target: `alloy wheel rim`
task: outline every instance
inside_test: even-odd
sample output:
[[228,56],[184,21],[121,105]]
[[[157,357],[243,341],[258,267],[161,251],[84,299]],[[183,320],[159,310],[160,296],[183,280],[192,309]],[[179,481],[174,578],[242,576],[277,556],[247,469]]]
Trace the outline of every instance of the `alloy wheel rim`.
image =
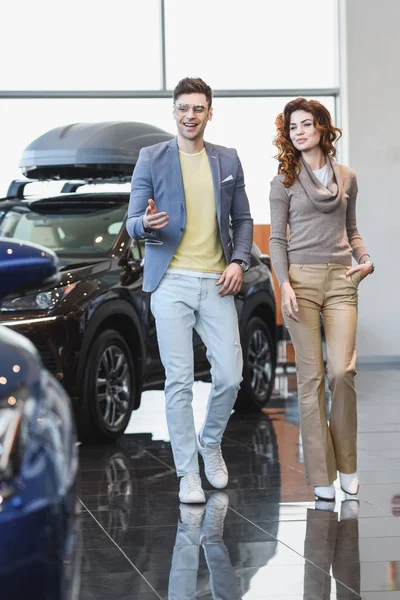
[[272,381],[272,356],[271,349],[268,338],[264,331],[260,329],[256,329],[251,336],[248,347],[247,358],[247,366],[250,384],[258,402],[262,403],[269,392]]
[[133,507],[132,502],[132,497],[134,486],[133,481],[133,477],[127,457],[121,452],[117,452],[108,459],[104,469],[103,475],[99,485],[99,491],[97,495],[98,500],[97,509],[104,512],[105,520],[103,524],[112,537],[122,542],[126,531],[131,523]]
[[117,429],[124,420],[129,408],[129,401],[131,393],[131,379],[129,371],[128,361],[122,349],[117,346],[113,345],[106,348],[100,359],[96,377],[96,399],[99,412],[104,422],[109,429]]

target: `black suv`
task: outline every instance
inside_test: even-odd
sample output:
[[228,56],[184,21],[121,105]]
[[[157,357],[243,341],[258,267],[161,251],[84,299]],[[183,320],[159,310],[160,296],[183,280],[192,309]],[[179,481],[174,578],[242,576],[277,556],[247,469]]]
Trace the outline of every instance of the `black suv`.
[[[171,135],[150,125],[140,123],[114,122],[110,123],[78,124],[54,129],[37,139],[24,151],[20,164],[26,180],[12,182],[6,198],[0,201],[0,236],[38,243],[55,251],[59,258],[61,277],[56,287],[39,287],[28,294],[15,294],[4,299],[0,306],[0,322],[26,335],[37,346],[45,366],[63,383],[74,403],[78,431],[81,441],[112,441],[123,434],[133,410],[138,409],[143,389],[163,389],[164,372],[159,355],[153,318],[149,306],[149,294],[142,292],[144,244],[130,239],[125,228],[129,196],[123,185],[129,181],[141,147],[169,139]],[[241,292],[236,298],[244,357],[244,378],[235,408],[244,411],[258,410],[268,403],[273,387],[276,357],[275,303],[269,259],[254,246],[249,270],[245,275]],[[208,381],[210,376],[205,347],[198,336],[194,334],[195,379]],[[58,194],[28,196],[26,191],[39,180],[44,188],[61,181]]]

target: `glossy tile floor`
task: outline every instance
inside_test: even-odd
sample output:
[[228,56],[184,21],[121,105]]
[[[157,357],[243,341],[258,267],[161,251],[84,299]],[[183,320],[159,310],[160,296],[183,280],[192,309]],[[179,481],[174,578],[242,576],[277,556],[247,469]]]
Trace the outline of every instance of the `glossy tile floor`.
[[[107,447],[81,448],[80,485],[82,545],[81,557],[81,600],[217,599],[222,600],[312,600],[337,599],[400,600],[400,370],[364,369],[357,376],[359,396],[359,470],[361,483],[359,502],[348,500],[338,488],[335,503],[316,506],[312,489],[305,485],[294,376],[279,376],[276,395],[266,411],[251,415],[232,414],[223,442],[223,451],[230,473],[228,488],[223,491],[212,490],[202,475],[208,498],[206,506],[179,506],[178,489],[166,427],[162,392],[148,392],[144,394],[141,408],[133,415],[128,432],[118,444]],[[194,406],[196,423],[202,423],[209,386],[196,383]]]

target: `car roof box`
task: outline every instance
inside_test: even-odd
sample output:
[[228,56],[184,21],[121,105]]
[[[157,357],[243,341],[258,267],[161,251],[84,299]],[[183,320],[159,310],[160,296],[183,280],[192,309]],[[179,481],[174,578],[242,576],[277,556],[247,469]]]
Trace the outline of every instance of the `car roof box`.
[[173,136],[167,132],[149,124],[137,122],[99,122],[97,123],[78,123],[55,128],[37,138],[24,150],[19,165],[24,175],[30,179],[44,180],[63,179],[78,179],[90,181],[99,180],[129,180],[142,148],[165,141],[171,140]]

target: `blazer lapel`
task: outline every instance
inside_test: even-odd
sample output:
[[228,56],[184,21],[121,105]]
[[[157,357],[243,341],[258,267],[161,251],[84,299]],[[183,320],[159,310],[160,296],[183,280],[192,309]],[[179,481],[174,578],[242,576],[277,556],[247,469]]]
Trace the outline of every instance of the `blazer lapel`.
[[183,207],[186,212],[186,206],[184,190],[182,175],[179,157],[179,152],[177,142],[177,138],[175,138],[169,143],[168,152],[168,156],[171,168],[173,172],[177,188],[180,201]]
[[220,224],[221,220],[221,199],[220,176],[220,169],[219,154],[212,145],[205,141],[205,146],[209,161],[212,175],[214,191],[216,202],[216,207],[218,223]]

